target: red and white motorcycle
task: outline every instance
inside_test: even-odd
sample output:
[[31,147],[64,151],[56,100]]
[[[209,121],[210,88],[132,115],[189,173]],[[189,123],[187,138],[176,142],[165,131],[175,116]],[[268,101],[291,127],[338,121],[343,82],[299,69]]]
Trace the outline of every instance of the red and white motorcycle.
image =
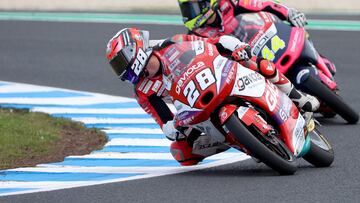
[[221,55],[213,44],[209,44],[201,41],[186,42],[169,45],[168,50],[181,50],[187,53],[180,57],[170,73],[165,76],[169,84],[167,88],[177,110],[176,121],[176,126],[185,127],[193,127],[210,136],[214,139],[242,151],[264,163],[281,174],[293,174],[297,169],[296,159],[301,157],[317,167],[326,167],[330,166],[334,158],[333,150],[330,144],[326,139],[316,128],[316,123],[311,115],[304,118],[302,114],[290,99],[274,85],[259,74]]

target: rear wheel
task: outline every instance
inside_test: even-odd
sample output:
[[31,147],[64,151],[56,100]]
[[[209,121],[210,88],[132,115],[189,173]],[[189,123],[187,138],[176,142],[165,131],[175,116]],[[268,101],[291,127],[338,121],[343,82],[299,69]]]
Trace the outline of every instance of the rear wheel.
[[335,112],[345,119],[348,123],[353,124],[357,123],[359,119],[359,117],[358,113],[353,110],[350,106],[343,101],[343,99],[332,91],[321,82],[310,75],[302,84],[307,90],[309,93],[317,97]]
[[311,143],[310,146],[310,150],[303,157],[304,159],[316,167],[327,167],[331,165],[334,159],[334,153],[332,148],[330,144],[324,136],[316,129],[312,130],[314,131],[309,132],[308,136],[310,136]]
[[247,129],[242,123],[239,119],[236,114],[232,114],[228,120],[226,121],[225,126],[236,138],[240,143],[244,145],[247,150],[252,154],[250,155],[258,159],[270,167],[278,172],[283,175],[291,175],[295,173],[297,169],[297,165],[295,157],[283,142],[275,136],[268,137],[267,135],[256,136]]

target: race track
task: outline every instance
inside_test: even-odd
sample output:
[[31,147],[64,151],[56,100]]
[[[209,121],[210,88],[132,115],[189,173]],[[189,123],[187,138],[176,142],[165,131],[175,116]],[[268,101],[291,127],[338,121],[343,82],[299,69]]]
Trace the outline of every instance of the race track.
[[[358,157],[360,150],[360,125],[347,125],[341,118],[337,117],[330,120],[318,118],[323,125],[321,129],[333,144],[335,153],[335,160],[331,168],[314,168],[304,161],[300,162],[300,168],[295,176],[279,176],[267,167],[249,160],[214,168],[199,171],[139,180],[78,188],[12,196],[0,197],[0,202],[144,202],[296,202],[358,202],[360,198],[360,161]],[[131,97],[132,91],[129,86],[118,80],[112,72],[104,57],[106,43],[110,37],[120,29],[131,26],[149,30],[152,38],[163,38],[172,34],[185,32],[184,28],[177,26],[108,24],[98,23],[80,23],[5,21],[0,21],[0,80],[50,86],[70,89],[103,93],[113,95]],[[310,33],[317,48],[322,54],[334,60],[338,67],[337,80],[341,89],[341,94],[355,109],[360,110],[359,69],[360,45],[359,32],[341,31],[319,31],[311,30]]]

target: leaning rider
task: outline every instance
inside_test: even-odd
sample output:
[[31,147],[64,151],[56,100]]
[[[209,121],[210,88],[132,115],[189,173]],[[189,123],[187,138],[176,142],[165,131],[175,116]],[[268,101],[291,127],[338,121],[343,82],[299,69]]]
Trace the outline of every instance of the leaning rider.
[[[183,35],[179,34],[165,40],[149,40],[149,32],[132,28],[127,28],[120,31],[108,42],[106,56],[114,71],[121,80],[129,82],[134,85],[136,98],[141,107],[154,118],[163,131],[167,138],[173,141],[170,147],[170,150],[174,158],[182,165],[195,165],[207,157],[226,150],[230,147],[221,143],[217,143],[208,136],[202,134],[197,130],[189,128],[180,130],[175,129],[173,120],[174,116],[165,102],[172,102],[165,87],[163,73],[169,73],[170,67],[164,62],[174,55],[167,54],[172,44],[184,41],[202,41],[213,44],[219,49],[231,53],[232,57],[241,63],[245,66],[257,71],[266,77],[288,95],[293,96],[298,103],[299,107],[307,111],[313,111],[318,108],[319,103],[314,97],[310,96],[304,95],[297,91],[286,77],[275,69],[274,64],[264,59],[250,60],[251,55],[249,46],[234,37],[225,35],[218,38],[203,38],[192,35]],[[176,57],[182,57],[187,52],[180,52]]]
[[[178,0],[185,27],[189,29],[189,34],[194,34],[199,36],[208,38],[211,37],[218,37],[224,35],[232,35],[237,36],[237,33],[240,33],[239,20],[236,16],[243,13],[254,13],[262,11],[272,13],[282,20],[287,21],[293,26],[298,27],[304,27],[307,23],[307,21],[304,13],[300,12],[293,8],[289,8],[281,4],[275,3],[271,1],[251,0]],[[335,65],[325,57],[321,56],[325,63],[334,75],[336,71]],[[247,39],[239,39],[243,41]]]

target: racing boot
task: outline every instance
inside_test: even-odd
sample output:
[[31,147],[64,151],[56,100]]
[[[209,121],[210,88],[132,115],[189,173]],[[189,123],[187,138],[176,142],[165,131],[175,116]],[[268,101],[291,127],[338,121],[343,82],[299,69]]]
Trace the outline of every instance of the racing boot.
[[309,112],[313,112],[319,109],[320,103],[315,97],[308,94],[302,92],[298,90],[292,86],[292,88],[289,94],[288,95],[291,100],[300,108],[305,111]]
[[316,111],[319,107],[320,103],[316,98],[312,96],[299,91],[294,86],[285,75],[284,75],[276,69],[274,63],[271,62],[267,60],[261,59],[262,60],[258,61],[258,65],[260,73],[268,79],[287,95],[288,95],[291,100],[301,109],[305,111],[309,111],[312,112]]

